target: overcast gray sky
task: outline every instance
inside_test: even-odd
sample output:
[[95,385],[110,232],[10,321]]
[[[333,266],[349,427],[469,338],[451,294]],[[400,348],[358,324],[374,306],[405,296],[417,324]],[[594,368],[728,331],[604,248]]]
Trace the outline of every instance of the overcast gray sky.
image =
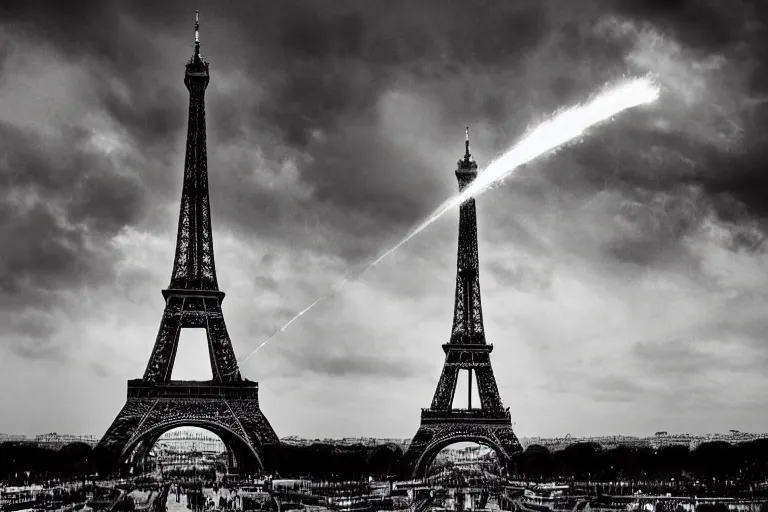
[[[486,331],[499,388],[520,436],[648,434],[658,431],[766,430],[768,263],[765,251],[766,209],[766,7],[765,2],[584,0],[446,1],[94,2],[5,2],[0,13],[0,432],[39,433],[53,431],[102,435],[125,401],[126,379],[141,377],[157,333],[171,271],[183,165],[188,95],[183,83],[184,64],[192,54],[194,8],[200,8],[202,53],[212,66],[207,98],[209,170],[216,260],[224,312],[236,352],[241,358],[348,272],[374,260],[457,189],[454,167],[463,150],[464,126],[470,125],[479,168],[557,108],[584,100],[599,87],[622,76],[654,73],[663,90],[661,99],[594,130],[582,143],[534,163],[478,199],[479,248]],[[458,214],[453,210],[366,275],[302,317],[242,366],[243,375],[260,382],[262,408],[279,435],[408,437],[417,430],[420,408],[429,406],[439,375],[452,321]],[[182,376],[205,378],[207,360],[193,360],[201,339],[184,334],[178,369]]]

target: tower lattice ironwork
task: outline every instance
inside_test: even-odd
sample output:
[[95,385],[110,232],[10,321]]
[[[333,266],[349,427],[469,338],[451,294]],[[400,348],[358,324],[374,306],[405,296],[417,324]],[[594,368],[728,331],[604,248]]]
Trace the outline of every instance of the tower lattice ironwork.
[[[154,347],[142,379],[128,380],[127,402],[98,445],[102,460],[109,463],[111,469],[131,456],[143,458],[163,433],[174,427],[191,425],[204,427],[214,432],[224,441],[239,467],[244,471],[266,469],[265,452],[280,443],[271,426],[260,410],[257,383],[242,378],[222,313],[221,304],[225,295],[218,287],[214,258],[208,179],[205,118],[205,93],[209,80],[209,65],[200,54],[198,19],[196,14],[194,54],[186,65],[184,83],[189,92],[189,114],[184,173],[175,256],[170,284],[162,293],[165,300],[165,308]],[[212,377],[210,381],[171,381],[181,330],[185,328],[202,328],[206,330]]]
[[[410,444],[404,459],[403,472],[415,477],[424,476],[428,466],[441,449],[455,442],[472,441],[483,443],[495,449],[503,465],[515,453],[523,450],[513,431],[509,409],[503,407],[490,359],[493,345],[486,343],[481,303],[475,198],[470,198],[461,204],[460,213],[456,285],[453,323],[449,342],[442,346],[446,355],[442,372],[430,408],[422,410],[420,427]],[[464,157],[458,161],[456,174],[461,192],[477,177],[477,165],[470,153],[469,132],[467,127]],[[468,408],[454,410],[453,403],[460,370],[467,370],[469,382],[468,391]],[[476,376],[480,403],[478,408],[472,408],[472,373]]]

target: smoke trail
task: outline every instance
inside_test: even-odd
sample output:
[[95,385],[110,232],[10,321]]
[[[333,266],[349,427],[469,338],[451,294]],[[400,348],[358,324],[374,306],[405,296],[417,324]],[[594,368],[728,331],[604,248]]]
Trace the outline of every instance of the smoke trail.
[[575,141],[591,127],[609,119],[627,109],[653,102],[659,97],[660,91],[650,78],[637,78],[623,81],[611,87],[606,87],[591,100],[584,104],[575,106],[557,113],[531,130],[516,144],[496,159],[462,192],[445,201],[427,218],[398,243],[360,271],[348,274],[328,293],[303,310],[240,361],[246,361],[278,334],[282,332],[297,319],[320,302],[334,295],[350,280],[358,278],[427,227],[448,210],[459,205],[468,199],[482,192],[490,186],[501,181],[516,169],[538,157],[550,153],[564,145]]

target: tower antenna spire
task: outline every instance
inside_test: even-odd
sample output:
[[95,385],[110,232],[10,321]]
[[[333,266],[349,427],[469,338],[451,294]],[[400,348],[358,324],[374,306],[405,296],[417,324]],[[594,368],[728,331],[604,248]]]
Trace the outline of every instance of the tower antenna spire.
[[467,125],[465,133],[466,140],[465,141],[465,159],[469,159],[470,155],[470,149],[469,132],[469,128]]
[[196,10],[195,21],[195,56],[199,56],[200,45],[199,38],[199,11]]

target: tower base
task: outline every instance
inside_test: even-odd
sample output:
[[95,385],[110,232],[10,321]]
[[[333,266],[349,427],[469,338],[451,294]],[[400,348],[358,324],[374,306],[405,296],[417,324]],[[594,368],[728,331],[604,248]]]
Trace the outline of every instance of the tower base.
[[172,381],[158,386],[139,379],[128,381],[127,401],[96,448],[101,471],[113,472],[121,469],[127,462],[138,463],[146,456],[162,434],[171,429],[184,426],[193,426],[207,429],[220,437],[229,450],[231,460],[240,473],[259,473],[267,471],[271,465],[270,456],[273,447],[279,446],[279,440],[270,424],[259,408],[258,393],[258,383],[246,380],[236,383],[222,384],[211,381]]
[[497,411],[488,411],[480,409],[462,409],[442,410],[422,409],[421,425],[405,453],[401,470],[401,478],[425,478],[428,467],[440,450],[451,444],[459,442],[474,442],[486,445],[495,450],[501,464],[506,465],[514,454],[523,450],[512,428],[511,417],[508,409]]

